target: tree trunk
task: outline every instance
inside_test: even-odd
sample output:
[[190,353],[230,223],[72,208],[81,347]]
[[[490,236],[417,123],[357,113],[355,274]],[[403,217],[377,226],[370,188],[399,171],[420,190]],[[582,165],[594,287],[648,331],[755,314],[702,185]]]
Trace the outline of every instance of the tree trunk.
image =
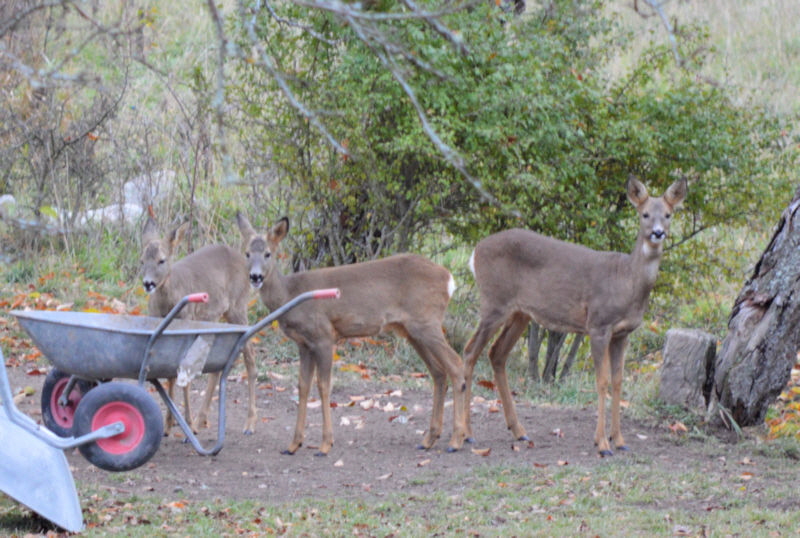
[[540,376],[538,368],[538,359],[543,337],[543,332],[535,321],[531,321],[528,328],[528,375],[532,380],[536,382],[540,381]]
[[575,334],[571,345],[559,375],[559,380],[562,381],[568,376],[579,349],[584,339],[584,335],[579,334]]
[[729,418],[741,426],[753,425],[763,422],[767,409],[786,386],[800,346],[800,221],[795,219],[800,206],[800,189],[798,189],[789,207],[784,210],[773,237],[756,266],[752,275],[735,301],[729,321],[729,330],[715,364],[714,398],[710,412],[719,414],[718,419],[730,426]]
[[566,338],[566,333],[562,333],[550,330],[548,333],[548,342],[546,350],[545,364],[542,376],[542,381],[546,383],[551,383],[555,380],[557,367],[560,353]]

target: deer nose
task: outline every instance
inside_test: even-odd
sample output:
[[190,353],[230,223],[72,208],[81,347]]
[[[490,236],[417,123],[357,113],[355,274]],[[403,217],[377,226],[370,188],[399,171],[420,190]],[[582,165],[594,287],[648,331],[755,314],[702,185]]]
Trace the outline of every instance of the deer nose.
[[654,241],[660,242],[661,241],[665,238],[666,234],[664,230],[662,229],[654,229],[651,233],[651,239]]
[[264,278],[263,274],[259,273],[252,273],[249,275],[251,286],[257,289],[263,284]]
[[152,281],[148,280],[144,281],[143,282],[143,286],[145,290],[147,293],[151,293],[156,287],[156,283]]

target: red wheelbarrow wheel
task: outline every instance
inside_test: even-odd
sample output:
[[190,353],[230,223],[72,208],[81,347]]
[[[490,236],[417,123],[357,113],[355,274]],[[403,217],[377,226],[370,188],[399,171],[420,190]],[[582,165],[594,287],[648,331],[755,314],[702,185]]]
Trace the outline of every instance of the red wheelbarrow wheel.
[[69,381],[70,375],[56,368],[52,368],[48,373],[43,384],[41,396],[42,419],[45,426],[51,431],[60,437],[68,437],[72,435],[76,408],[81,400],[96,383],[80,379],[74,386],[67,400],[67,405],[63,406],[59,404],[59,400],[64,392]]
[[81,399],[75,414],[74,435],[77,437],[118,421],[123,423],[125,430],[116,436],[81,445],[78,449],[86,459],[99,468],[114,472],[131,470],[147,462],[156,453],[163,435],[163,423],[159,405],[143,388],[135,384],[119,382],[108,382],[100,385],[92,390]]

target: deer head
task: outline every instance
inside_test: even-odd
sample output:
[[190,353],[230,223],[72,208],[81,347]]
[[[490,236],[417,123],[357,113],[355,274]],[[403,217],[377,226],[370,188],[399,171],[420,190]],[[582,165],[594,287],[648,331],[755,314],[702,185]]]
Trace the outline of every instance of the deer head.
[[247,218],[240,211],[237,215],[237,222],[243,239],[245,254],[248,263],[250,283],[253,288],[259,289],[275,269],[274,255],[277,251],[279,244],[287,235],[289,228],[289,219],[283,216],[265,235],[256,233]]
[[629,200],[636,208],[639,215],[640,222],[639,239],[644,242],[645,248],[650,252],[660,252],[663,242],[667,236],[674,211],[683,201],[687,193],[687,180],[683,178],[673,183],[661,197],[650,197],[646,188],[638,179],[630,175],[626,187]]
[[152,293],[167,280],[171,270],[171,259],[177,245],[181,241],[189,223],[184,223],[172,230],[164,240],[160,236],[157,224],[152,217],[148,217],[142,232],[142,253],[141,262],[143,278],[142,282],[145,290],[148,294]]

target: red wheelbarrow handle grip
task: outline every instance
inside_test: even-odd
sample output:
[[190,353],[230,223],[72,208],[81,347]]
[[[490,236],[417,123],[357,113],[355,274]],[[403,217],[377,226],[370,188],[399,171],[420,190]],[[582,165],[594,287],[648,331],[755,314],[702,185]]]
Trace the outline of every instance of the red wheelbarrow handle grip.
[[197,303],[207,303],[209,299],[209,294],[204,292],[202,293],[196,293],[188,295],[187,298],[188,302]]
[[339,288],[331,288],[329,289],[323,289],[315,290],[312,295],[314,299],[334,298],[338,299],[341,295]]

